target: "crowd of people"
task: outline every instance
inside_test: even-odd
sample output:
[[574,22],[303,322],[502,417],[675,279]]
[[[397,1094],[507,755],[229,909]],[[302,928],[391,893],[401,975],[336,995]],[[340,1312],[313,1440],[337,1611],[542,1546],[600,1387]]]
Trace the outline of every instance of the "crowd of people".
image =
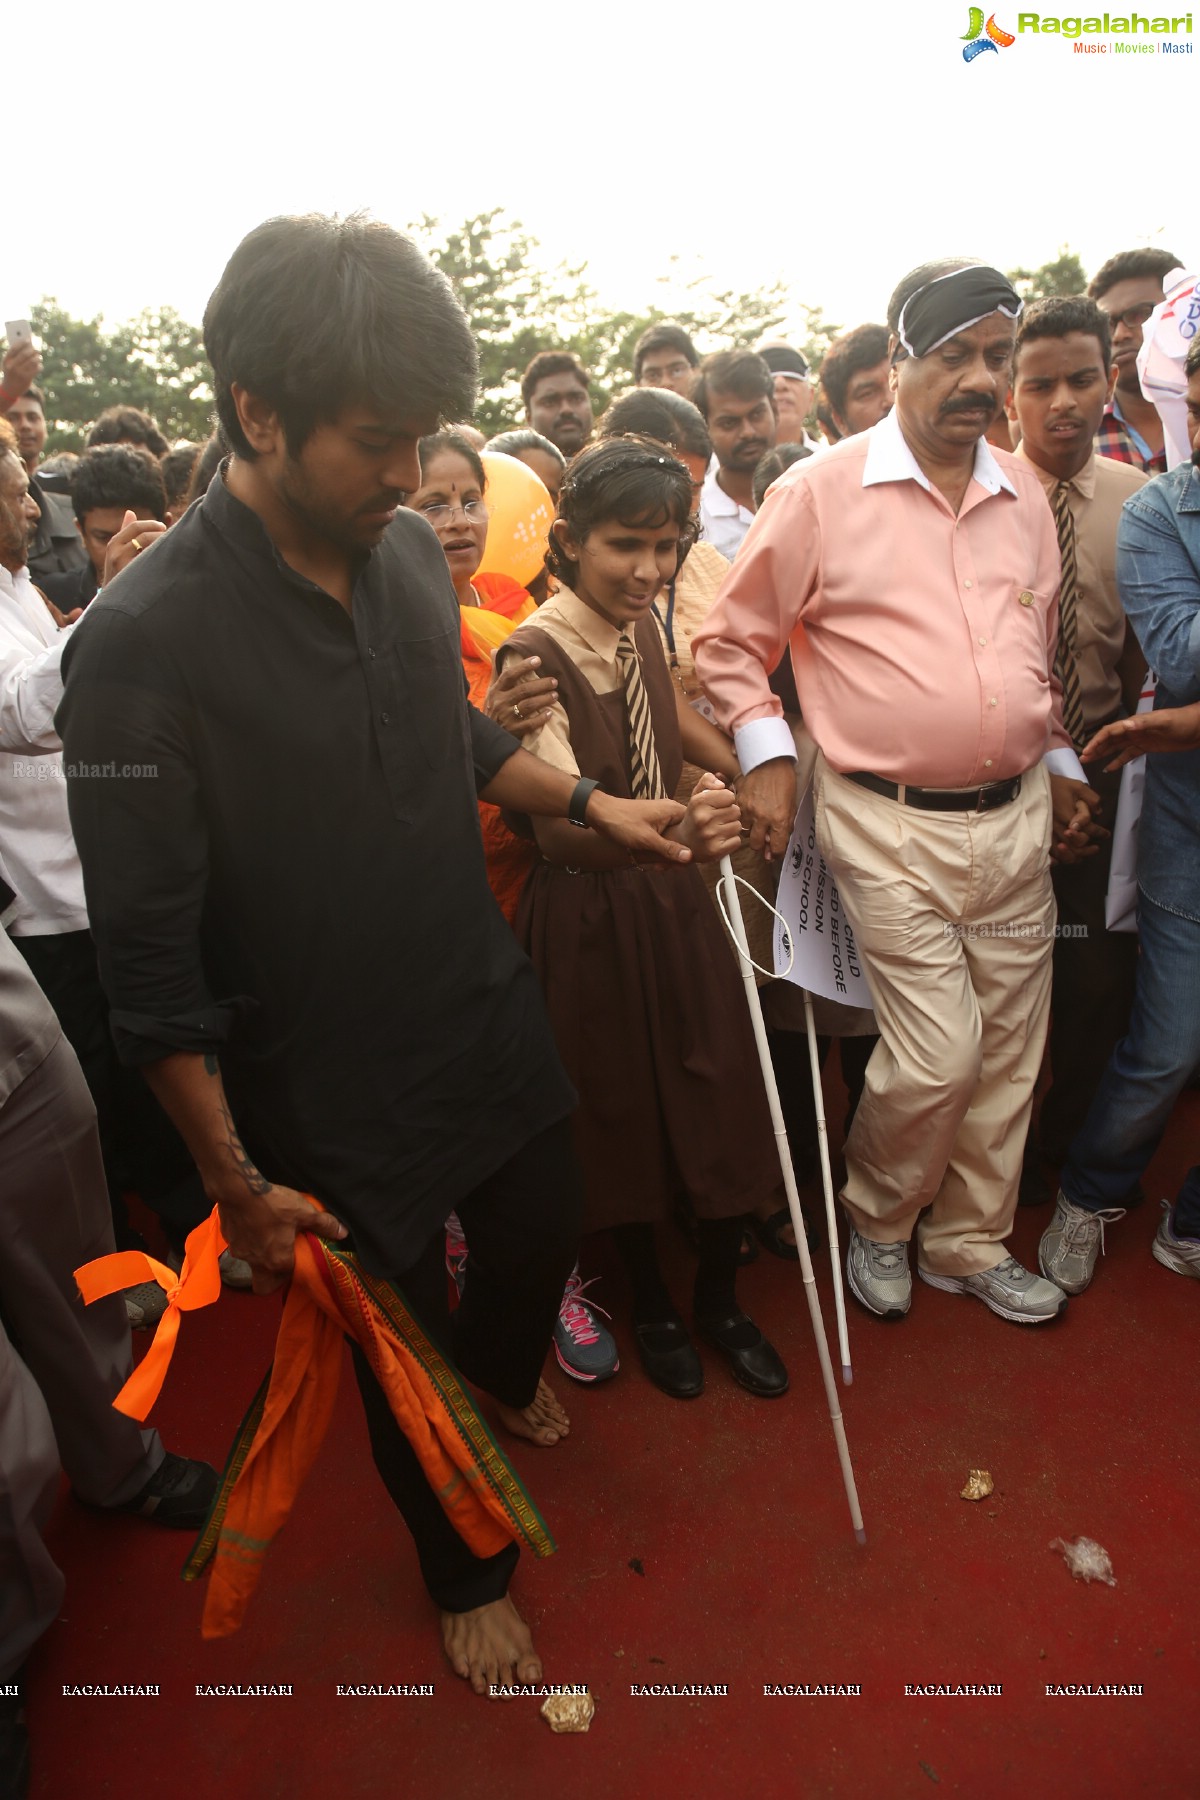
[[[713,901],[714,867],[726,855],[770,905],[803,790],[865,961],[873,1010],[819,1003],[820,1056],[837,1042],[849,1099],[842,1188],[848,1288],[867,1315],[903,1320],[918,1277],[1019,1324],[1049,1323],[1088,1287],[1200,1062],[1200,339],[1185,358],[1192,458],[1170,468],[1162,418],[1138,376],[1143,333],[1179,260],[1164,250],[1119,251],[1080,294],[1024,304],[999,270],[959,259],[921,264],[813,367],[791,343],[699,351],[680,325],[656,322],[637,341],[628,386],[596,420],[588,371],[568,349],[546,346],[520,375],[522,417],[488,442],[473,424],[476,346],[451,289],[408,240],[379,223],[311,218],[270,220],[237,247],[205,312],[217,412],[209,444],[170,444],[145,412],[113,406],[98,417],[80,454],[44,457],[49,421],[33,344],[8,347],[0,394],[0,1544],[16,1577],[0,1606],[0,1758],[21,1791],[21,1670],[63,1591],[40,1534],[62,1465],[82,1502],[196,1530],[219,1480],[110,1408],[132,1365],[130,1330],[155,1325],[168,1301],[158,1280],[84,1309],[72,1271],[110,1249],[152,1249],[178,1271],[190,1231],[219,1208],[224,1283],[265,1293],[288,1283],[297,1232],[315,1232],[386,1283],[511,1435],[550,1448],[572,1428],[544,1361],[584,1386],[619,1374],[618,1346],[587,1270],[590,1233],[611,1232],[627,1282],[632,1338],[644,1376],[674,1399],[698,1398],[706,1370],[659,1259],[664,1228],[694,1245],[693,1330],[755,1399],[787,1391],[784,1361],[737,1301],[737,1267],[761,1253],[798,1258],[738,964]],[[508,1594],[518,1550],[476,1555],[450,1523],[407,1424],[357,1344],[353,1356],[377,1468],[412,1535],[453,1668],[475,1685],[541,1678],[540,1661]],[[760,998],[800,1181],[816,1177],[817,1129],[800,990],[763,976]],[[534,577],[489,561],[489,484],[515,459],[553,518]],[[1124,765],[1146,753],[1135,931],[1110,928],[1111,853]],[[1200,1278],[1200,1167],[1164,1207],[1152,1254],[1168,1272]],[[1016,1206],[1052,1203],[1034,1271],[1007,1250]],[[765,907],[751,923],[751,956],[769,964]]]

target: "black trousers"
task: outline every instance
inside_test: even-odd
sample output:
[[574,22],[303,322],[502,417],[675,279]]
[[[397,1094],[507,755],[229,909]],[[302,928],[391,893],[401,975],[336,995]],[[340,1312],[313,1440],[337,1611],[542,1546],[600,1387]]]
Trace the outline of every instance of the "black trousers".
[[[804,1031],[770,1029],[767,1034],[786,1129],[798,1181],[811,1179],[819,1168],[819,1140],[807,1036]],[[866,1066],[879,1039],[875,1034],[837,1039],[843,1077],[847,1091],[848,1107],[844,1128],[847,1133],[864,1089]],[[817,1039],[819,1065],[823,1068],[833,1039],[819,1035]]]
[[[1111,861],[1111,839],[1106,839],[1095,856],[1052,870],[1059,926],[1054,946],[1049,1057],[1053,1080],[1041,1103],[1039,1122],[1041,1154],[1056,1166],[1066,1160],[1068,1145],[1083,1124],[1114,1047],[1127,1031],[1135,986],[1139,939],[1135,932],[1115,933],[1105,929],[1105,901]],[[1101,821],[1111,831],[1121,774],[1101,771],[1088,775],[1102,802]]]
[[101,1148],[118,1248],[128,1246],[131,1232],[121,1194],[132,1186],[159,1216],[172,1246],[180,1249],[188,1232],[212,1211],[186,1146],[138,1071],[121,1066],[110,1031],[108,1004],[100,983],[95,946],[89,931],[53,935],[18,936],[13,939],[58,1017],[64,1034],[78,1058],[96,1109]]
[[[390,1277],[433,1340],[466,1378],[511,1407],[526,1407],[534,1397],[567,1277],[575,1263],[582,1213],[582,1188],[568,1118],[534,1138],[456,1207],[470,1248],[463,1297],[452,1317],[448,1305],[443,1230],[433,1236],[415,1265]],[[449,1522],[363,1353],[352,1343],[355,1372],[364,1404],[375,1465],[413,1537],[428,1592],[442,1610],[462,1613],[498,1599],[506,1593],[519,1556],[516,1544],[483,1560],[474,1556]]]

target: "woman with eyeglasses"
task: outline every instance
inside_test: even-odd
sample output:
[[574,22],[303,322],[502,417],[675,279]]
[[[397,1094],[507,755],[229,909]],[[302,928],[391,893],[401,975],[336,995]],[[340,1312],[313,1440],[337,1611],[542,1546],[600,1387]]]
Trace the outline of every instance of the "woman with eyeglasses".
[[[420,487],[407,496],[405,505],[427,519],[439,538],[460,608],[462,654],[471,703],[482,709],[492,670],[492,653],[514,628],[536,610],[529,592],[512,578],[500,573],[479,574],[488,534],[485,467],[478,453],[459,433],[447,431],[422,439],[418,447],[422,478]],[[479,802],[489,881],[495,898],[510,923],[536,851],[506,828],[496,807]]]

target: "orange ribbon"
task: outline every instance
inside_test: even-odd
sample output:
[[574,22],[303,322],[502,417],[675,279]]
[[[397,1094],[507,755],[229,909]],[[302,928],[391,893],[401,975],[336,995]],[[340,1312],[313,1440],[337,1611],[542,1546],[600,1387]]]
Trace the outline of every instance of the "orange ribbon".
[[115,1252],[87,1263],[74,1271],[78,1287],[85,1304],[138,1284],[154,1280],[166,1292],[168,1304],[145,1355],[112,1403],[116,1409],[139,1421],[144,1421],[158,1397],[175,1348],[182,1313],[212,1304],[220,1297],[221,1283],[218,1258],[227,1245],[220,1226],[217,1208],[187,1236],[183,1265],[179,1273],[142,1251]]

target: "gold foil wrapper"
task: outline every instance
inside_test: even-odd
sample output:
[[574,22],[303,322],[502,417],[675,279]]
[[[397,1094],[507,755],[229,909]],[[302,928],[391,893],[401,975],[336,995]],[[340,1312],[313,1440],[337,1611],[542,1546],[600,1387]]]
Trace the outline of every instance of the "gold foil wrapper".
[[594,1701],[590,1693],[578,1694],[562,1694],[547,1696],[540,1712],[555,1733],[588,1732],[595,1710]]
[[989,1471],[981,1469],[970,1469],[965,1487],[961,1491],[961,1498],[968,1501],[980,1501],[991,1495],[995,1486]]

